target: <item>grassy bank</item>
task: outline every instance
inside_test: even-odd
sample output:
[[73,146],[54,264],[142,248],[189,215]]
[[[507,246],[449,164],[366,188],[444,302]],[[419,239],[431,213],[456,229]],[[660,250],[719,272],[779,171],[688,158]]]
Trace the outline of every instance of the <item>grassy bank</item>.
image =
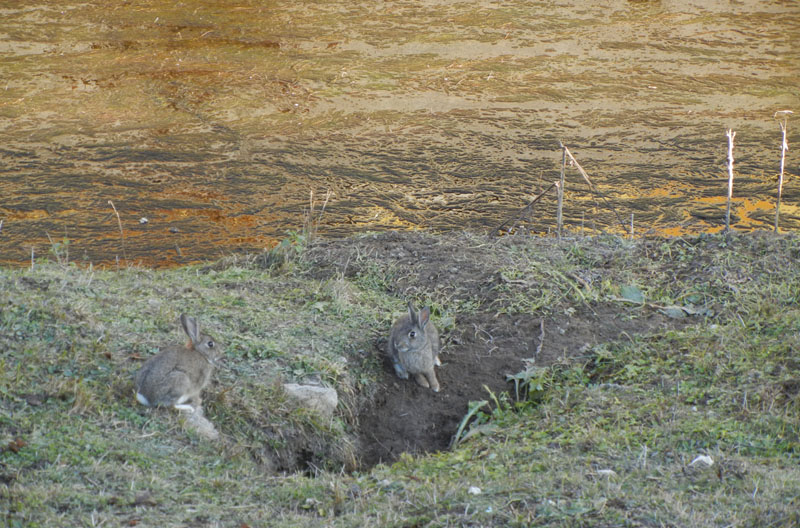
[[[630,241],[607,237],[564,240],[510,237],[492,242],[471,234],[388,234],[321,242],[310,248],[285,245],[276,253],[181,269],[101,271],[41,261],[32,269],[0,269],[0,515],[7,526],[545,526],[796,526],[800,519],[800,238],[760,234]],[[226,362],[205,394],[206,415],[222,434],[216,443],[199,438],[174,411],[144,409],[133,400],[132,374],[165,343],[184,341],[176,321],[181,311],[196,315],[204,328],[225,345]],[[395,379],[379,351],[391,323],[409,298],[431,305],[444,337],[442,392],[437,396]],[[371,468],[364,454],[379,433],[374,425],[386,395],[407,398],[420,415],[446,401],[457,424],[472,409],[455,449],[424,454],[435,445],[408,437],[411,454],[381,453],[383,463]],[[336,388],[340,397],[336,415],[328,421],[289,402],[281,382],[313,382]],[[485,390],[476,372],[507,350],[514,350],[518,385],[508,384],[495,368]],[[387,421],[404,423],[405,416],[389,416]]]

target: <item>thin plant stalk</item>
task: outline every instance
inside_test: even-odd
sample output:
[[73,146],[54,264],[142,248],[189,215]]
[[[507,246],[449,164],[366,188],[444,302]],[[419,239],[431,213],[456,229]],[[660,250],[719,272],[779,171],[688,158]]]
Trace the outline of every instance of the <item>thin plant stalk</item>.
[[68,237],[67,228],[68,227],[64,226],[65,233],[64,236],[65,256],[65,260],[68,265],[69,262],[69,241]]
[[586,172],[578,162],[566,146],[562,144],[565,153],[578,170],[593,192],[601,197],[606,204],[613,212],[619,224],[622,228],[623,232],[627,231],[627,226],[625,225],[616,209],[610,203],[602,193],[600,193],[594,185]]
[[[557,239],[561,241],[562,235],[563,219],[562,215],[563,197],[563,185],[561,181],[555,181],[554,184],[556,188],[557,192]],[[548,227],[548,237],[550,234],[550,227]]]
[[310,191],[309,204],[309,208],[305,218],[304,225],[304,232],[306,240],[310,240],[313,235],[313,229],[314,221],[313,223],[314,209],[314,192],[312,188]]
[[[122,247],[123,257],[127,263],[127,258],[126,254],[124,234],[121,222],[120,216],[114,205],[112,200],[108,200],[108,204],[111,206],[115,213],[118,221],[118,225],[120,233]],[[117,266],[119,267],[118,257],[117,259]]]
[[[535,204],[547,194],[550,190],[559,185],[559,181],[555,181],[546,189],[520,210],[518,214],[512,219],[507,219],[499,226],[492,231],[494,233],[500,236],[500,234],[507,225],[509,225],[508,232],[510,234],[517,222],[530,212]],[[548,236],[550,233],[550,227],[548,227]]]
[[51,245],[51,249],[59,265],[63,265],[64,264],[58,247],[51,237],[47,231],[45,233]]
[[557,188],[557,236],[560,241],[562,236],[563,222],[563,201],[565,180],[566,160],[566,147],[561,143],[562,151],[562,163],[559,184]]
[[325,199],[318,215],[315,222],[315,235],[317,231],[318,233],[319,226],[327,205],[333,193],[329,188],[326,192]]
[[733,151],[736,132],[729,128],[726,134],[728,138],[728,187],[725,226],[725,231],[727,234],[730,230],[730,217],[732,196],[732,192],[734,175],[733,170],[734,162]]
[[782,189],[784,180],[785,158],[785,154],[788,149],[788,143],[786,138],[787,134],[787,127],[788,115],[794,113],[791,111],[785,110],[783,111],[776,112],[775,117],[777,118],[780,114],[783,120],[779,121],[782,133],[781,156],[779,183],[776,204],[774,227],[774,232],[777,233],[779,229],[779,213],[782,194]]
[[310,191],[309,208],[305,216],[304,223],[304,234],[307,244],[310,244],[316,237],[322,217],[323,216],[327,205],[333,193],[330,189],[326,191],[325,199],[320,210],[319,214],[315,215],[315,209],[314,194],[313,189]]
[[630,220],[630,239],[633,240],[634,238],[634,213],[631,213]]

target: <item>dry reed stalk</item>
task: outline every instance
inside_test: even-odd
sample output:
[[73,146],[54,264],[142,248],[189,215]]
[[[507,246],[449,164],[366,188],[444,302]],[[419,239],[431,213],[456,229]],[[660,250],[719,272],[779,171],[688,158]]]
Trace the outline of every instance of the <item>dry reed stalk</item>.
[[630,218],[630,239],[633,240],[634,238],[634,213],[631,213]]
[[333,193],[331,190],[327,190],[323,204],[318,215],[315,218],[314,209],[315,204],[314,199],[314,191],[310,190],[309,209],[305,215],[303,230],[307,243],[309,243],[315,239],[318,231],[321,220],[327,205]]
[[726,212],[725,229],[726,234],[730,231],[730,216],[732,196],[732,191],[734,175],[733,172],[734,159],[733,154],[734,140],[736,132],[729,128],[726,134],[728,138],[728,188]]
[[560,241],[562,236],[563,220],[563,201],[565,180],[566,160],[566,147],[561,143],[562,151],[562,163],[559,184],[557,190],[557,236]]
[[47,231],[45,233],[51,245],[51,248],[54,254],[59,265],[62,265],[62,261],[58,248],[53,240]]
[[494,229],[493,233],[497,234],[502,231],[505,226],[510,224],[509,233],[518,220],[520,219],[531,210],[534,205],[546,194],[555,187],[559,185],[558,180],[549,186],[546,190],[541,193],[524,207],[520,211],[511,221],[507,220],[501,224],[501,225]]
[[325,211],[327,205],[333,193],[329,188],[326,192],[325,199],[316,220],[315,233],[318,231],[320,222],[323,215]]
[[[774,117],[778,119],[783,119],[779,121],[782,133],[781,156],[779,183],[776,204],[774,227],[774,232],[777,233],[779,229],[779,213],[784,179],[785,159],[785,154],[788,149],[788,143],[786,138],[787,134],[787,129],[788,115],[793,114],[793,112],[789,110],[783,110],[775,113]],[[0,221],[0,226],[3,224]]]
[[578,170],[593,192],[602,198],[606,205],[611,209],[624,232],[627,231],[627,227],[622,220],[617,211],[608,201],[604,195],[597,190],[585,170],[581,166],[566,146],[562,143],[561,145],[564,149],[565,154],[567,155]]
[[[563,220],[562,212],[563,204],[563,186],[562,182],[557,180],[554,184],[556,188],[557,198],[557,224],[556,229],[557,239],[561,240],[562,236]],[[548,225],[548,236],[549,238],[551,229]]]
[[[127,258],[126,254],[124,234],[121,222],[120,216],[114,205],[112,200],[108,200],[108,203],[112,208],[117,217],[119,230],[120,232],[122,248],[123,256],[124,259],[127,263]],[[117,267],[119,267],[119,261],[117,256]]]
[[314,193],[313,188],[310,192],[310,196],[309,200],[310,206],[305,218],[304,223],[306,233],[310,234],[310,233],[313,228],[313,224],[314,200]]

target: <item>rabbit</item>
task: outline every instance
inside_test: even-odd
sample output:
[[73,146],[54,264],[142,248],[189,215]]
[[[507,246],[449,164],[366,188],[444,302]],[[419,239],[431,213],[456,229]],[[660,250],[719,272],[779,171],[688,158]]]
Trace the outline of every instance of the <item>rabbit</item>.
[[207,335],[201,334],[195,318],[181,313],[180,319],[184,330],[191,340],[185,347],[175,346],[168,348],[145,362],[135,377],[136,399],[145,406],[172,406],[179,410],[194,413],[195,409],[201,410],[201,392],[209,382],[215,365],[222,353],[220,345]]
[[417,313],[411,301],[408,306],[408,313],[400,317],[392,326],[387,349],[397,376],[402,379],[407,379],[411,373],[419,385],[426,388],[430,388],[435,392],[439,392],[440,386],[434,371],[434,366],[441,366],[439,358],[440,344],[438,331],[430,318],[430,307],[425,307]]

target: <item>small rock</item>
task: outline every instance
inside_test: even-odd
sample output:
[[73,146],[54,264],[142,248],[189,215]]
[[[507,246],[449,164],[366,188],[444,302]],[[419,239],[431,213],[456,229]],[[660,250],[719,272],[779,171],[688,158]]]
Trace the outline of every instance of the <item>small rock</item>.
[[331,418],[335,409],[338,404],[338,395],[335,389],[325,387],[310,385],[288,384],[284,384],[284,389],[289,397],[294,400],[300,405],[304,407],[317,412],[322,416],[326,418]]
[[204,438],[210,441],[216,441],[220,436],[212,422],[205,418],[202,409],[198,407],[192,413],[184,412],[185,418],[185,424],[199,435]]

